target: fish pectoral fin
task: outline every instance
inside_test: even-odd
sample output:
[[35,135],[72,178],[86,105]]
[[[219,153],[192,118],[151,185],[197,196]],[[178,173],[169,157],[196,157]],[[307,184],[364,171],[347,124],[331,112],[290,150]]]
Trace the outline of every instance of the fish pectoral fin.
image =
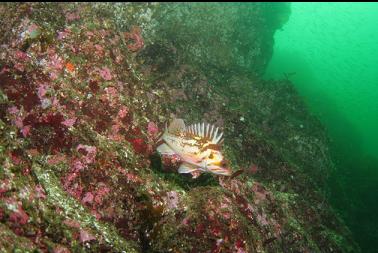
[[178,170],[179,173],[190,173],[194,172],[198,170],[197,168],[188,163],[184,163],[182,164],[181,164]]
[[176,153],[166,144],[164,143],[162,144],[157,147],[157,151],[162,155],[172,155]]

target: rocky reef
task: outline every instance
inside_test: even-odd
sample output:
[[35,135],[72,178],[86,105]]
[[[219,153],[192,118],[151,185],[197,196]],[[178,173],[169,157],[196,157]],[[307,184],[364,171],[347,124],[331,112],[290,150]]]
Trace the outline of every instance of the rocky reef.
[[[272,53],[274,32],[282,26],[290,14],[289,5],[284,3],[174,4],[163,3],[145,4],[5,3],[0,5],[0,168],[0,252],[245,252],[359,252],[348,230],[327,202],[325,181],[333,166],[329,158],[327,136],[319,121],[309,113],[289,81],[265,81],[260,78]],[[232,178],[205,174],[196,179],[176,173],[178,161],[160,157],[155,151],[158,134],[173,117],[179,117],[190,123],[203,122],[214,123],[224,129],[225,139],[223,150],[235,173]]]

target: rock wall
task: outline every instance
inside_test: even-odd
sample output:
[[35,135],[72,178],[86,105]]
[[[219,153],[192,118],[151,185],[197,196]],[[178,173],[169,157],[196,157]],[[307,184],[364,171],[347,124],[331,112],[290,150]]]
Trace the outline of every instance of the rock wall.
[[[274,31],[288,19],[289,7],[284,4],[103,4],[8,3],[0,5],[1,22],[0,31],[0,216],[1,236],[0,247],[2,251],[89,252],[359,252],[348,230],[326,202],[323,183],[332,165],[328,157],[327,138],[321,125],[308,112],[288,81],[262,81],[260,77],[271,55]],[[235,174],[232,178],[205,174],[196,179],[176,173],[178,161],[157,155],[155,151],[157,138],[166,123],[174,117],[184,118],[187,123],[210,122],[222,127],[225,133],[224,152]]]

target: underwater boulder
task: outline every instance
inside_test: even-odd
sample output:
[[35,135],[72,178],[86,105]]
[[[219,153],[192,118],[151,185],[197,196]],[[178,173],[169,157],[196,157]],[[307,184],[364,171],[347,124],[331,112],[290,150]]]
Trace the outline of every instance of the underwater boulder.
[[[264,82],[259,78],[271,54],[274,30],[280,27],[276,21],[270,26],[262,4],[225,4],[144,4],[98,3],[94,4],[64,3],[9,3],[0,5],[1,24],[0,32],[0,214],[2,235],[9,240],[0,240],[0,248],[9,251],[37,249],[43,252],[123,252],[165,252],[170,249],[180,252],[275,252],[280,251],[359,252],[348,231],[327,204],[321,183],[310,176],[321,174],[316,166],[330,170],[326,155],[313,147],[327,146],[323,130],[309,114],[288,82]],[[175,167],[166,168],[155,151],[161,129],[173,117],[180,117],[189,122],[209,121],[225,129],[224,151],[233,171],[240,171],[233,177],[219,177],[207,174],[195,179],[176,173]],[[304,130],[299,126],[305,119],[309,127]],[[231,28],[240,24],[240,34]]]

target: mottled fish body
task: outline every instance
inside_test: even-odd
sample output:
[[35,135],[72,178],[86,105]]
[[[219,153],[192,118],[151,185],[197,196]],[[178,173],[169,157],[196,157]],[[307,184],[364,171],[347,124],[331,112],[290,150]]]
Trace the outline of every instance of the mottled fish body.
[[232,171],[224,166],[224,159],[222,154],[220,151],[220,144],[223,140],[222,139],[223,133],[219,133],[219,128],[215,128],[213,125],[203,123],[195,124],[186,127],[182,119],[175,119],[165,131],[161,138],[162,144],[157,149],[158,152],[163,155],[172,155],[177,154],[183,161],[178,171],[180,173],[191,173],[195,177],[199,176],[203,172],[208,172],[220,175],[230,176]]

